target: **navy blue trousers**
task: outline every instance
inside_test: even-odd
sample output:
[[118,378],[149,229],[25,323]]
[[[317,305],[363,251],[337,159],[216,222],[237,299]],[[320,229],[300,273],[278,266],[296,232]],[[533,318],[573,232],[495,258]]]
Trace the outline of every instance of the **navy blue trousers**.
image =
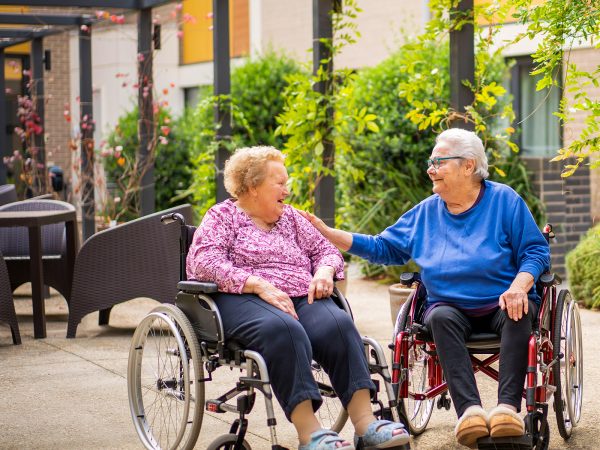
[[318,362],[329,376],[333,386],[345,409],[357,389],[368,389],[374,392],[375,388],[370,376],[361,338],[350,316],[336,305],[331,299],[315,300],[313,304],[308,304],[307,297],[292,298],[299,321],[252,294],[229,294],[221,293],[214,296],[220,312],[226,337],[235,339],[246,348],[259,352],[266,362],[274,393],[289,420],[295,407],[304,400],[311,400],[315,411],[321,406],[322,399],[312,373],[311,364],[312,359]]
[[527,365],[528,343],[532,328],[533,321],[537,316],[538,305],[530,300],[528,314],[517,321],[510,319],[506,311],[499,308],[490,314],[482,317],[468,317],[456,308],[446,305],[440,305],[427,312],[425,322],[433,337],[439,358],[458,417],[460,417],[469,406],[481,404],[471,361],[465,343],[472,332],[492,332],[501,335],[499,370],[498,402],[514,406],[520,412]]

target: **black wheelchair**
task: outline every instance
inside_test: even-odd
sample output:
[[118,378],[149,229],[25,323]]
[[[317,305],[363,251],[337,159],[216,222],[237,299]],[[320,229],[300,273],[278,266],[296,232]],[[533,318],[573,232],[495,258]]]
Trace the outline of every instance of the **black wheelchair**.
[[[536,286],[542,302],[528,344],[528,366],[523,396],[526,401],[526,434],[521,438],[482,438],[477,441],[478,449],[529,449],[548,450],[550,436],[548,421],[548,406],[552,398],[559,433],[563,439],[568,440],[581,417],[583,390],[583,362],[581,325],[578,306],[567,289],[556,290],[561,281],[555,273],[544,273]],[[416,436],[424,432],[436,403],[438,409],[450,409],[451,404],[447,387],[433,340],[428,330],[421,322],[425,308],[426,290],[416,273],[405,273],[400,277],[403,284],[414,287],[414,291],[398,313],[391,346],[393,366],[392,383],[398,394],[399,402],[404,402],[411,435]],[[500,340],[498,335],[487,333],[475,333],[470,336],[467,345],[475,372],[481,372],[498,381],[498,371],[491,365],[500,359]],[[546,225],[543,233],[548,242],[554,237],[551,225]]]
[[[252,411],[258,390],[263,394],[267,415],[267,425],[270,431],[271,449],[285,449],[278,443],[272,392],[265,362],[259,353],[244,348],[232,339],[225,339],[218,308],[209,294],[217,292],[217,285],[208,282],[186,281],[185,262],[188,248],[191,243],[195,227],[187,226],[181,214],[174,213],[162,216],[161,221],[168,226],[181,226],[180,253],[180,280],[174,305],[164,304],[158,306],[142,319],[133,336],[129,354],[127,381],[131,415],[138,435],[144,446],[149,449],[190,449],[194,447],[201,431],[204,409],[212,413],[231,413],[239,415],[232,423],[229,433],[219,436],[210,443],[207,450],[226,449],[251,449],[245,438],[248,425],[247,415]],[[407,424],[402,402],[398,403],[383,350],[375,340],[363,336],[363,341],[369,365],[377,390],[372,400],[376,417]],[[317,413],[321,426],[338,432],[342,429],[348,417],[330,383],[328,376],[317,363],[313,361],[312,370],[323,398],[323,404]],[[234,387],[216,399],[205,399],[205,384],[213,379],[213,374],[220,366],[240,370],[240,377]],[[352,312],[346,299],[336,287],[333,297],[338,306],[352,316]],[[380,398],[380,389],[385,391],[386,404]],[[396,449],[409,449],[407,444]]]

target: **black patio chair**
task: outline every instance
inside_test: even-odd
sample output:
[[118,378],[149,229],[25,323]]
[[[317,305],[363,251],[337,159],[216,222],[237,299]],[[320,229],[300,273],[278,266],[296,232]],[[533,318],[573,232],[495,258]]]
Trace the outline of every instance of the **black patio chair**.
[[174,303],[179,279],[180,247],[180,230],[176,227],[168,227],[161,225],[160,217],[173,211],[182,214],[188,222],[192,222],[192,207],[186,204],[139,218],[121,225],[94,234],[83,244],[76,258],[68,323],[67,338],[74,338],[78,325],[85,315],[99,310],[99,326],[108,324],[111,309],[115,305],[139,297],[151,298],[164,303]]
[[[44,285],[54,287],[65,299],[68,304],[70,299],[71,284],[65,274],[68,269],[66,257],[66,235],[64,222],[42,226],[41,230],[42,238],[42,259],[44,279]],[[23,227],[4,228],[0,236],[0,248],[7,266],[10,280],[11,292],[21,285],[30,281],[29,237],[27,228]],[[69,203],[55,200],[37,199],[38,198],[1,205],[0,211],[37,211],[60,210],[75,210],[74,206]]]
[[0,253],[0,321],[7,323],[10,327],[12,335],[13,344],[17,345],[21,343],[19,328],[13,301],[13,297],[10,288],[9,274],[1,252]]
[[0,185],[0,206],[8,203],[17,202],[17,196],[16,189],[14,184],[6,184],[4,185]]

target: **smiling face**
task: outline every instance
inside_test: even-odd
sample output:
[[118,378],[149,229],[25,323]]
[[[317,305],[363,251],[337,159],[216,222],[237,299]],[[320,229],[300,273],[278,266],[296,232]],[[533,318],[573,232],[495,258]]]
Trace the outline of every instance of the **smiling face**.
[[283,163],[271,160],[267,162],[265,167],[266,175],[263,181],[257,186],[251,189],[251,193],[256,200],[260,208],[258,212],[261,219],[268,223],[273,223],[277,221],[283,212],[284,205],[284,201],[290,193],[287,187],[288,176],[287,171]]
[[[459,159],[448,159],[439,161],[439,169],[432,166],[428,168],[427,173],[433,184],[432,190],[446,201],[456,195],[460,194],[466,184],[470,182],[472,176],[474,164],[473,160]],[[442,140],[434,148],[431,154],[431,159],[457,156],[452,151]]]

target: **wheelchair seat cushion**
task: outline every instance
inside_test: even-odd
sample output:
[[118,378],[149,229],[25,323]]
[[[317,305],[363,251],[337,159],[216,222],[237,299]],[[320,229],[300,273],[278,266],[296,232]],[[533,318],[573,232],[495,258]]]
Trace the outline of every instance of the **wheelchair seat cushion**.
[[[495,333],[490,332],[486,333],[472,333],[469,337],[466,343],[468,349],[490,349],[499,348],[500,344],[500,336]],[[433,342],[433,337],[426,325],[419,325],[419,331],[417,334],[417,338],[424,341]]]

